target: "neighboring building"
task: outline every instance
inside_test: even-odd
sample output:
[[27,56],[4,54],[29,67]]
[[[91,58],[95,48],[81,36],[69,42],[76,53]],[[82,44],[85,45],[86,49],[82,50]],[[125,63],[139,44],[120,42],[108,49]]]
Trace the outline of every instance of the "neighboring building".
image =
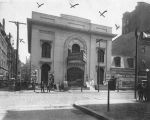
[[[59,17],[40,13],[34,12],[32,14],[32,19],[27,19],[28,29],[28,49],[31,54],[31,64],[37,68],[38,72],[38,83],[41,83],[41,79],[46,85],[48,80],[48,73],[53,73],[54,75],[55,83],[57,84],[66,80],[67,80],[69,85],[74,86],[81,86],[81,82],[85,83],[88,79],[89,80],[93,79],[96,85],[98,82],[102,85],[105,80],[105,73],[110,71],[111,63],[111,52],[112,38],[116,36],[112,32],[112,28],[110,27],[94,24],[90,20],[73,16],[61,14],[61,16]],[[100,39],[104,39],[100,43],[100,48],[99,50],[99,43],[95,42]],[[99,65],[99,69],[98,68]]]
[[14,69],[15,64],[14,66],[15,62],[13,61],[17,60],[15,58],[15,54],[14,50],[15,51],[11,44],[11,36],[9,32],[9,35],[6,34],[5,29],[5,21],[3,18],[3,24],[0,23],[0,80],[3,80],[5,82],[14,76],[15,70],[14,72],[15,67]]
[[[135,62],[136,46],[135,29],[137,28],[139,32],[141,32],[148,31],[150,27],[150,15],[149,17],[150,11],[150,4],[143,2],[138,2],[136,7],[134,8],[136,9],[131,12],[127,12],[123,14],[122,23],[122,35],[114,40],[112,44],[112,67],[111,71],[119,76],[121,76],[118,78],[122,81],[121,82],[119,87],[122,88],[130,88],[134,87],[135,81]],[[138,67],[138,78],[139,80],[144,79],[146,79],[146,68],[150,68],[150,59],[149,55],[150,49],[148,40],[143,40],[141,36],[140,36],[138,40]],[[128,77],[120,77],[123,75],[120,74],[126,74],[124,75],[123,76],[131,76],[130,78]],[[133,68],[129,67],[132,66]],[[122,82],[125,81],[127,82]],[[124,83],[125,85],[122,84]],[[116,60],[116,64],[115,62]]]
[[135,10],[134,10],[131,12],[127,12],[123,14],[122,23],[122,34],[125,34],[135,31],[135,30],[137,27],[139,31],[146,31],[150,29],[150,4],[143,2],[138,2],[136,7]]
[[2,80],[6,80],[8,76],[8,66],[7,61],[8,59],[7,54],[7,50],[8,46],[6,38],[7,40],[8,38],[5,32],[5,31],[4,27],[5,29],[4,23],[3,26],[0,22],[0,77],[1,75],[0,79]]
[[[130,89],[131,86],[134,87],[135,75],[134,77],[135,73],[134,69],[135,67],[135,62],[136,40],[134,32],[130,32],[130,33],[122,35],[116,39],[112,42],[112,70],[111,68],[112,73],[118,74],[119,75],[124,74],[127,76],[131,76],[132,78],[132,79],[128,77],[126,78],[125,79],[120,77],[120,79],[124,79],[126,81],[131,81],[127,83],[131,83],[132,84],[128,84]],[[144,79],[146,79],[146,70],[147,68],[150,69],[150,55],[149,57],[150,49],[150,39],[148,38],[143,38],[143,36],[142,32],[138,40],[138,64],[138,75],[139,80]],[[122,71],[127,71],[122,73],[121,73]],[[125,82],[123,83],[127,85]],[[122,86],[119,87],[123,88]],[[131,75],[132,73],[132,77]]]
[[134,59],[135,53],[135,37],[133,32],[125,35],[122,35],[116,39],[112,42],[112,62],[111,71],[112,75],[114,75],[118,78],[117,80],[117,84],[119,84],[119,89],[132,89],[134,88],[135,78],[135,74],[134,70],[135,64],[135,57]]

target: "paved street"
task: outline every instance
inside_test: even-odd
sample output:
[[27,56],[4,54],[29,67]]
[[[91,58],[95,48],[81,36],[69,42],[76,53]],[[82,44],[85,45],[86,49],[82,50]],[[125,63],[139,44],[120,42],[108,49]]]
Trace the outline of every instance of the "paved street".
[[24,111],[7,111],[7,113],[6,113],[4,118],[1,120],[97,120],[97,119],[84,113],[79,110],[73,109],[50,109],[52,110],[48,109],[50,110],[40,110]]
[[[66,112],[67,113],[72,116],[76,116],[76,112],[72,112],[75,111],[71,104],[77,103],[82,104],[89,104],[102,103],[106,104],[107,102],[107,91],[100,91],[99,93],[96,91],[84,91],[81,93],[80,91],[76,90],[77,91],[58,92],[44,93],[40,93],[40,91],[35,92],[31,91],[27,91],[7,92],[0,91],[0,98],[1,96],[0,103],[0,116],[1,120],[10,120],[10,118],[14,116],[16,118],[12,118],[12,119],[18,119],[23,118],[20,120],[29,119],[34,119],[38,120],[37,118],[41,119],[43,120],[48,118],[51,113],[53,116],[53,112],[58,112],[58,114],[61,113],[59,117],[58,115],[57,117],[62,118],[68,117],[70,116],[66,116]],[[134,91],[122,91],[118,92],[114,91],[111,91],[110,96],[111,101],[114,102],[128,102],[125,100],[133,100],[134,95]],[[81,114],[77,114],[80,118],[85,119],[87,115],[83,115],[83,113]],[[41,113],[36,116],[34,115],[38,113]],[[43,119],[42,116],[47,116]],[[57,108],[57,111],[53,110]],[[66,110],[61,110],[61,109],[65,109]],[[81,120],[79,119],[77,118],[77,120]],[[78,111],[77,113],[80,111],[76,110]],[[64,112],[59,112],[62,111]],[[40,117],[37,116],[39,115]],[[85,118],[82,117],[84,116]]]

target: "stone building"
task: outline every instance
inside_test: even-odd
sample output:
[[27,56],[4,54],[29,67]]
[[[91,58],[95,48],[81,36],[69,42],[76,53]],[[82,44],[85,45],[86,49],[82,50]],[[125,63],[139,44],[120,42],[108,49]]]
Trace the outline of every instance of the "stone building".
[[132,12],[126,12],[123,14],[122,23],[122,34],[125,34],[135,31],[135,30],[137,27],[139,31],[145,31],[149,30],[150,26],[150,4],[143,2],[137,2],[137,6],[135,8]]
[[8,38],[5,32],[5,25],[0,23],[0,74],[1,78],[0,79],[2,80],[6,80],[6,76],[8,76],[8,66],[7,61],[8,59],[7,54],[7,50],[8,46],[6,38],[7,40]]
[[14,63],[15,59],[15,54],[14,50],[15,51],[11,44],[11,36],[10,32],[9,35],[6,34],[5,29],[5,21],[3,18],[3,24],[0,23],[0,80],[7,80],[12,77],[13,77],[15,72],[14,69],[15,65],[14,67],[15,61]]
[[[95,84],[99,83],[102,84],[105,80],[105,72],[110,71],[111,63],[111,52],[112,38],[116,36],[112,32],[112,28],[110,27],[94,24],[90,20],[74,16],[69,15],[61,14],[61,16],[54,16],[36,12],[32,12],[32,18],[27,18],[28,38],[28,50],[31,55],[31,64],[37,68],[38,78],[38,84],[42,81],[47,84],[48,78],[48,74],[50,73],[54,74],[55,83],[57,84],[66,80],[70,86],[79,86],[89,80],[93,79]],[[100,43],[96,42],[96,41],[100,40]]]

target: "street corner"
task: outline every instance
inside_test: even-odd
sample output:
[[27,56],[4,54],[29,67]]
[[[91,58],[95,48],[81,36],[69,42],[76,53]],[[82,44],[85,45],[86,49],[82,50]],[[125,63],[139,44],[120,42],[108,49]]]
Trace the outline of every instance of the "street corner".
[[87,114],[99,119],[106,120],[110,120],[112,119],[102,113],[99,112],[99,113],[91,109],[81,105],[73,104],[74,107],[78,109]]

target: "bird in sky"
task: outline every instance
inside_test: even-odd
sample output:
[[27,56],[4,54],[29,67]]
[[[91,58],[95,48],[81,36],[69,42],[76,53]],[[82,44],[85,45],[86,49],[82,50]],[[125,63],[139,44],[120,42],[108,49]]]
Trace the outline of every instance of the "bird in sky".
[[117,30],[121,27],[119,25],[115,24],[116,30]]
[[104,13],[108,12],[107,11],[106,9],[104,12],[100,12],[99,10],[100,16],[106,17],[104,15]]
[[40,4],[37,2],[38,8],[40,8],[43,4],[44,6],[44,3]]
[[70,8],[75,8],[75,6],[80,5],[78,3],[74,4],[71,4],[70,2]]
[[20,38],[20,42],[25,43],[22,38],[21,40]]

